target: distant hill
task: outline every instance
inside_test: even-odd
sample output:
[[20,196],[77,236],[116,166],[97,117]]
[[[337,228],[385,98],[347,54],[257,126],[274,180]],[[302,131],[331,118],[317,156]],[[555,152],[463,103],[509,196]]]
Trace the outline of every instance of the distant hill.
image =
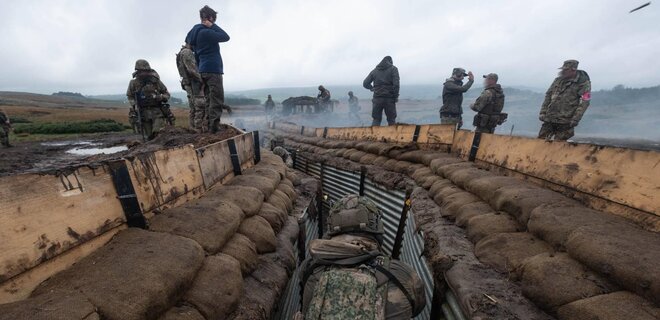
[[49,95],[20,92],[4,92],[0,91],[0,106],[17,106],[40,107],[53,107],[76,108],[99,107],[115,107],[121,105],[114,101],[85,97],[69,93],[60,93]]

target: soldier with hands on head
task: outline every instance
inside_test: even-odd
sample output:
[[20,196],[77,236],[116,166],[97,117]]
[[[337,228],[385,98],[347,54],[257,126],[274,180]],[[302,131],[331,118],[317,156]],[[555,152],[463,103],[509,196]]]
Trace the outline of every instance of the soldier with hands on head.
[[[463,94],[470,89],[474,82],[474,77],[471,71],[467,73],[464,68],[454,68],[451,77],[447,79],[443,86],[442,98],[443,104],[440,110],[440,114],[441,124],[456,124],[458,129],[460,129],[463,123],[462,118],[463,109],[462,111]],[[468,78],[468,82],[463,85],[463,80],[466,75]]]
[[538,137],[542,139],[564,141],[574,136],[574,129],[579,123],[590,104],[591,96],[591,84],[589,76],[584,70],[578,70],[578,60],[566,60],[561,68],[558,76],[553,82],[547,92],[539,116],[539,120],[543,122]]
[[472,123],[476,128],[475,132],[494,133],[495,127],[506,121],[507,114],[501,112],[504,105],[505,97],[502,88],[498,83],[498,75],[494,73],[484,75],[484,90],[474,103],[471,105],[471,109],[477,112]]

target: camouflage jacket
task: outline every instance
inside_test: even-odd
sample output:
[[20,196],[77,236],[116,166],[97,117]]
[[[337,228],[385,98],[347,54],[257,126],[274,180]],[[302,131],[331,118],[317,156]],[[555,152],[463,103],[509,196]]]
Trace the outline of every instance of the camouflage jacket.
[[502,111],[504,104],[505,96],[501,87],[498,83],[496,85],[489,87],[485,88],[481,95],[477,99],[474,104],[471,105],[471,109],[479,113],[490,115],[498,114]]
[[8,117],[4,112],[0,111],[0,125],[2,125],[7,124],[7,123],[9,119]]
[[590,103],[591,95],[591,83],[588,75],[585,71],[579,70],[577,76],[572,79],[564,79],[560,77],[556,78],[546,93],[545,99],[540,112],[540,118],[545,122],[561,124],[578,124]]
[[184,86],[189,85],[191,80],[195,80],[201,82],[201,76],[197,69],[197,65],[194,52],[190,49],[186,47],[183,47],[176,57],[177,67],[179,74],[181,78],[181,82]]
[[321,91],[320,92],[317,97],[318,101],[323,102],[325,103],[330,101],[331,97],[331,94],[329,90],[325,89]]
[[455,115],[459,115],[463,113],[462,107],[463,97],[463,93],[469,90],[472,85],[474,81],[472,80],[468,81],[465,85],[461,80],[457,80],[453,78],[448,78],[443,86],[443,90],[442,95],[443,105],[440,110],[441,113],[447,113]]
[[169,101],[170,95],[166,87],[160,79],[157,73],[154,70],[150,75],[143,77],[137,76],[129,82],[129,85],[126,93],[128,100],[132,107],[136,107],[136,92],[138,97],[140,106],[141,108],[154,107],[159,107],[161,102]]

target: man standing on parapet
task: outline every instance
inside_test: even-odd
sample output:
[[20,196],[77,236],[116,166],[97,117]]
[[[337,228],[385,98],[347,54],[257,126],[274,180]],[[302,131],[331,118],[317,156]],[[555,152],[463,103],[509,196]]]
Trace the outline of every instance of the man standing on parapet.
[[318,86],[319,93],[317,96],[317,103],[318,109],[315,111],[318,113],[326,112],[329,110],[329,106],[332,102],[331,101],[331,94],[329,90],[327,89],[322,85]]
[[[463,94],[468,91],[474,82],[474,77],[471,71],[467,73],[464,68],[454,68],[451,77],[447,79],[443,86],[442,98],[443,100],[443,105],[440,110],[440,114],[441,124],[455,124],[459,130],[463,124],[462,117],[463,109],[462,111]],[[468,78],[468,82],[463,85],[463,80],[466,75]]]
[[273,100],[271,95],[269,94],[267,99],[264,105],[266,113],[271,113],[275,108],[275,104]]
[[380,126],[382,119],[382,114],[384,110],[386,116],[388,125],[395,125],[397,116],[396,107],[396,103],[398,102],[400,85],[400,80],[398,68],[393,65],[393,61],[390,56],[386,56],[382,60],[369,74],[363,82],[364,88],[373,91],[372,126]]
[[498,83],[498,75],[494,73],[487,74],[489,75],[484,75],[484,90],[471,107],[472,110],[477,112],[472,123],[476,128],[475,132],[494,133],[495,127],[503,123],[507,119],[507,114],[501,112],[504,105],[505,96],[501,87]]
[[217,16],[217,12],[205,5],[200,11],[200,17],[201,23],[193,27],[189,32],[186,38],[186,42],[191,44],[196,56],[198,64],[198,70],[201,75],[204,87],[204,91],[209,100],[207,111],[208,122],[210,131],[216,133],[219,127],[224,101],[223,72],[223,63],[220,51],[219,42],[228,42],[230,38],[228,34],[216,24]]
[[349,91],[348,93],[349,117],[356,120],[358,124],[359,123],[361,122],[360,119],[359,115],[360,107],[358,98],[354,95],[353,91]]
[[195,55],[190,44],[187,42],[176,56],[177,67],[180,77],[182,88],[186,91],[190,110],[189,115],[189,124],[190,128],[202,132],[206,131],[205,122],[206,100],[202,91],[202,78],[198,70]]
[[1,144],[5,147],[12,147],[12,146],[9,142],[9,134],[12,126],[9,118],[6,113],[1,110],[0,111],[0,140]]
[[137,115],[140,119],[139,127],[143,135],[149,139],[153,139],[157,131],[164,126],[165,122],[169,120],[172,125],[174,122],[174,118],[169,109],[169,104],[166,109],[164,106],[169,99],[170,95],[166,87],[160,79],[156,71],[152,69],[146,60],[141,59],[136,61],[135,66],[135,71],[127,89],[127,97],[131,107],[131,112]]
[[560,141],[564,141],[574,136],[574,129],[578,124],[590,103],[591,97],[591,85],[589,76],[584,70],[578,70],[578,60],[566,60],[561,68],[559,75],[554,81],[546,93],[545,99],[540,112],[539,118],[543,123],[538,138],[549,140],[554,139]]

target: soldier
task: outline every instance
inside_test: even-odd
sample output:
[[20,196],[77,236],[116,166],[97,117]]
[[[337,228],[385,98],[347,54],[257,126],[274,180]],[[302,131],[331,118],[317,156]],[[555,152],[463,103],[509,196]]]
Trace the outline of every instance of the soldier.
[[162,128],[167,121],[173,124],[174,119],[169,109],[169,105],[165,106],[170,95],[166,87],[159,78],[157,72],[151,68],[149,64],[146,60],[141,59],[136,61],[134,77],[130,82],[127,91],[127,97],[133,111],[140,115],[141,121],[139,124],[142,134],[149,139],[153,139],[156,132]]
[[566,60],[561,68],[559,75],[554,81],[546,93],[545,99],[540,112],[539,118],[543,123],[538,138],[549,140],[554,139],[560,141],[564,141],[574,136],[574,129],[578,124],[590,103],[591,97],[591,85],[589,76],[584,70],[578,70],[579,61],[575,60]]
[[382,113],[385,112],[388,125],[395,125],[397,116],[396,105],[398,101],[400,85],[400,80],[398,68],[393,65],[393,61],[390,56],[386,56],[382,60],[369,74],[363,82],[363,87],[373,92],[373,98],[372,117],[373,119],[372,126],[380,126],[382,119]]
[[293,159],[290,154],[284,147],[280,146],[277,146],[273,148],[273,153],[281,158],[284,162],[287,167],[292,168],[293,166]]
[[333,102],[329,101],[331,100],[331,95],[330,91],[325,88],[321,85],[318,87],[319,93],[317,96],[318,106],[318,110],[316,110],[317,113],[322,112],[327,112],[329,109],[329,105]]
[[[454,68],[452,72],[452,77],[448,78],[444,84],[442,93],[443,105],[440,110],[440,114],[441,124],[456,124],[459,130],[463,124],[462,117],[463,110],[462,109],[463,94],[470,89],[474,81],[474,77],[471,71],[466,73],[464,68]],[[465,76],[468,76],[468,81],[464,86],[463,81]]]
[[189,32],[186,38],[186,43],[191,44],[192,48],[195,53],[198,64],[198,70],[201,75],[204,86],[204,94],[208,99],[208,106],[206,112],[208,118],[209,130],[213,133],[218,132],[221,117],[224,106],[223,65],[219,44],[221,42],[226,42],[230,40],[229,35],[215,23],[217,19],[217,12],[205,5],[200,11],[200,17],[201,23],[194,26]]
[[206,99],[202,90],[202,78],[198,70],[194,53],[190,44],[187,42],[176,56],[177,67],[180,77],[182,88],[186,91],[189,105],[189,127],[200,132],[206,132],[208,128],[205,124]]
[[269,94],[267,99],[264,105],[265,109],[265,110],[267,113],[271,113],[274,109],[275,108],[275,104],[273,100],[271,95]]
[[332,205],[328,218],[325,239],[311,240],[309,247],[309,257],[303,264],[302,274],[303,294],[303,313],[306,319],[410,319],[418,314],[424,309],[426,302],[423,282],[414,270],[408,265],[400,261],[391,259],[382,252],[383,230],[382,216],[376,204],[367,198],[356,195],[347,195]]
[[500,85],[498,83],[498,75],[494,73],[487,74],[489,75],[484,75],[484,90],[471,107],[471,109],[477,112],[474,118],[473,124],[476,128],[475,132],[494,133],[495,127],[501,124],[506,120],[507,114],[501,112],[504,105],[505,96]]
[[0,111],[0,140],[1,144],[5,147],[12,147],[12,146],[9,142],[9,134],[11,130],[12,126],[9,118],[5,112],[1,110]]
[[358,98],[356,97],[352,91],[348,92],[349,99],[348,97],[349,113],[349,117],[354,118],[356,119],[359,124],[360,122],[359,112],[362,108],[360,107]]

